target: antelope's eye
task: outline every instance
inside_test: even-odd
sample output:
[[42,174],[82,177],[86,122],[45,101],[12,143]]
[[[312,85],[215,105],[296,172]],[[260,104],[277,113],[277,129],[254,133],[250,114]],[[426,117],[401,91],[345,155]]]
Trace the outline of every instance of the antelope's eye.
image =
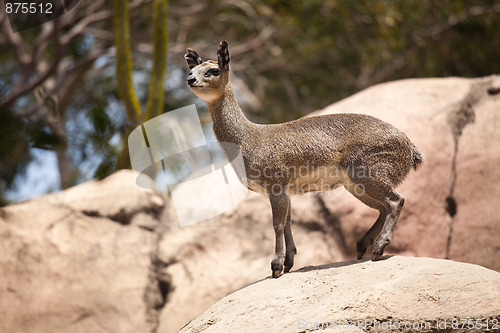
[[221,75],[220,74],[220,70],[216,68],[212,69],[211,69],[207,71],[204,75],[204,77],[208,77],[207,78],[212,75],[215,76]]

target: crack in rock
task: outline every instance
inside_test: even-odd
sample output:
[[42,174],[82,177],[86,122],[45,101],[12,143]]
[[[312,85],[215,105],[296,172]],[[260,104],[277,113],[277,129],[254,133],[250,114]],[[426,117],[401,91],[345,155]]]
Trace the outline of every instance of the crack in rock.
[[[159,220],[164,205],[150,205],[152,206],[144,207],[132,211],[128,211],[122,208],[116,213],[111,215],[107,214],[103,214],[96,210],[82,210],[81,213],[87,216],[91,217],[95,217],[106,218],[119,223],[123,225],[129,225],[132,221],[135,216],[139,213],[144,213],[150,216],[155,220]],[[150,229],[144,228],[145,230],[154,231]],[[73,210],[75,209],[69,208]]]
[[165,269],[169,264],[162,261],[157,258],[156,253],[153,253],[148,278],[149,281],[144,293],[144,299],[146,307],[146,320],[152,333],[156,333],[159,328],[161,311],[166,304],[167,303],[169,294],[174,290],[172,282],[172,276],[165,271]]
[[472,84],[466,97],[455,107],[447,114],[447,122],[454,140],[454,148],[451,169],[451,175],[452,179],[448,195],[445,200],[445,208],[451,218],[449,226],[445,252],[445,258],[449,260],[449,253],[452,240],[454,219],[458,209],[457,203],[454,197],[455,188],[457,177],[456,162],[460,138],[465,127],[475,121],[475,112],[474,108],[486,94],[491,94],[490,91],[492,83],[491,79],[484,79]]
[[[169,228],[159,220],[159,224],[154,230],[155,236],[148,276],[148,283],[144,292],[144,300],[146,308],[146,321],[150,328],[150,332],[155,333],[157,332],[160,324],[161,311],[167,303],[169,296],[174,289],[173,278],[165,269],[170,265],[176,263],[175,259],[166,261],[161,259],[161,244]],[[169,200],[165,200],[165,206],[164,211],[168,211]]]

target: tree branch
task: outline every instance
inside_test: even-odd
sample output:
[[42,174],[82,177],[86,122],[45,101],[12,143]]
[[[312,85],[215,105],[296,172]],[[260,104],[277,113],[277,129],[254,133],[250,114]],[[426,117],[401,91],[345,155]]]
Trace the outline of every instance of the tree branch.
[[[86,16],[69,30],[61,39],[61,44],[66,44],[70,42],[75,37],[82,34],[85,28],[94,23],[112,18],[114,14],[112,9],[109,9],[98,12],[94,12],[90,15]],[[129,10],[137,8],[147,4],[154,0],[137,0],[129,3]]]
[[130,45],[130,36],[128,0],[114,0],[114,10],[113,29],[115,38],[116,54],[116,71],[119,94],[124,103],[128,118],[134,124],[138,124],[141,117],[141,110],[132,81],[132,63]]
[[51,64],[50,64],[43,74],[38,75],[37,79],[31,82],[29,78],[32,74],[36,65],[35,59],[31,55],[29,63],[21,63],[21,74],[13,85],[13,87],[9,95],[0,102],[0,109],[9,107],[20,97],[24,95],[38,86],[48,78],[56,73],[58,65],[63,56],[65,47],[60,44],[55,31],[58,31],[58,25],[57,20],[54,20],[49,23],[53,24],[52,35],[54,43],[54,53]]
[[168,0],[157,0],[154,2],[153,25],[153,41],[154,45],[153,52],[153,64],[151,74],[150,83],[148,87],[148,96],[146,108],[146,120],[157,116],[161,114],[163,107],[163,100],[164,92],[163,90],[164,74],[166,66],[168,35],[167,27],[168,17]]
[[8,21],[7,15],[4,10],[0,11],[0,16],[1,32],[5,39],[8,44],[13,48],[16,55],[17,60],[20,65],[28,63],[30,61],[28,53],[26,50],[27,46],[21,36],[17,33],[13,33]]

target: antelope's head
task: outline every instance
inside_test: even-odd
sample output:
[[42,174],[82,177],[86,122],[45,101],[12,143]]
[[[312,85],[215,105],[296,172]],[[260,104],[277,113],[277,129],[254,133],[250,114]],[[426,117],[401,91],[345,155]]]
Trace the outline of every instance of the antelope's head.
[[219,98],[224,94],[226,85],[229,81],[229,64],[230,60],[227,41],[222,41],[217,52],[217,62],[212,60],[204,61],[202,59],[197,53],[197,52],[189,48],[184,56],[188,65],[191,70],[187,78],[187,85],[190,87],[191,91],[206,102],[209,103]]

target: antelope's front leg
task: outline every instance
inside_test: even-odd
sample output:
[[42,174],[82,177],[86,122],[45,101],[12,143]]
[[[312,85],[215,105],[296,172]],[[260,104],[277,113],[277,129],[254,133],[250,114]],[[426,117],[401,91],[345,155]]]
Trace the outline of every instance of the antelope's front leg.
[[275,233],[276,240],[275,247],[275,255],[271,263],[272,274],[273,278],[278,278],[283,270],[283,266],[285,258],[284,237],[284,232],[289,206],[289,196],[285,193],[281,193],[279,194],[270,194],[270,199],[272,211],[273,221],[273,225]]
[[290,198],[288,198],[288,213],[286,218],[286,222],[284,232],[285,241],[286,249],[286,254],[284,264],[284,273],[288,273],[293,266],[294,262],[294,258],[297,253],[296,247],[294,243],[291,227],[291,205]]

